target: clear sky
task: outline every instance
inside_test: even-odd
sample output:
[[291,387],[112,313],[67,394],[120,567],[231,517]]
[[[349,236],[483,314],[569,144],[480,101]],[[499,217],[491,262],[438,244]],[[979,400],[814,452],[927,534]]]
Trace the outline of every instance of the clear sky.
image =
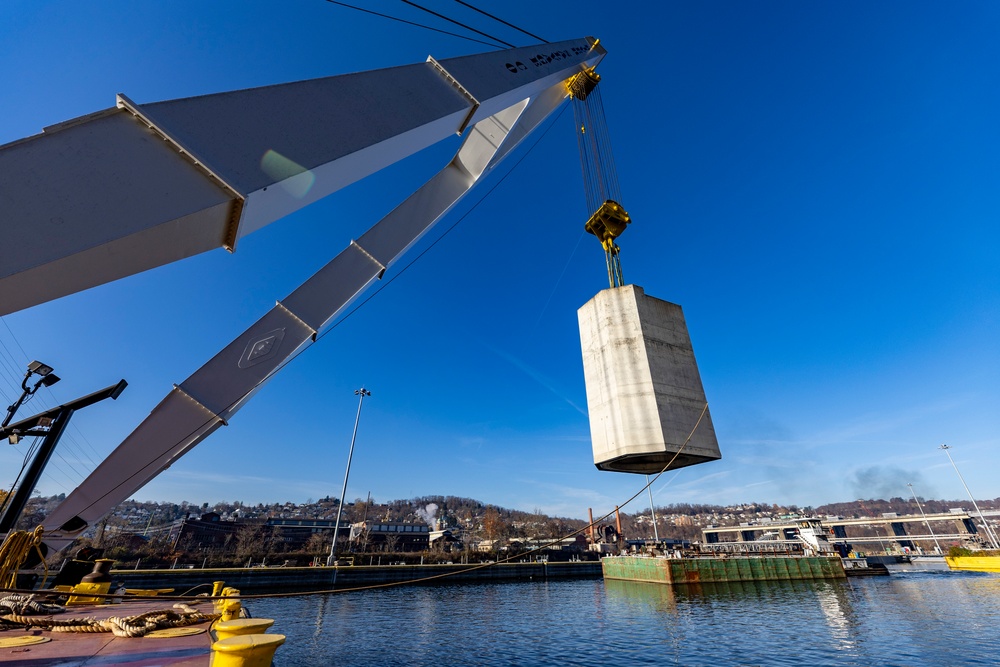
[[[907,481],[924,497],[966,497],[939,444],[946,442],[976,496],[1000,497],[1000,355],[996,336],[1000,325],[1000,39],[1000,6],[991,2],[507,2],[483,7],[550,41],[594,35],[609,51],[599,71],[625,206],[635,222],[620,240],[625,279],[684,308],[723,454],[723,460],[667,474],[653,486],[657,503],[754,501],[815,505],[864,497],[907,496]],[[503,506],[579,518],[613,509],[642,486],[642,476],[597,472],[592,462],[576,310],[607,284],[601,248],[582,228],[587,218],[571,111],[565,112],[538,141],[480,187],[415,250],[424,250],[491,188],[497,188],[418,262],[272,380],[230,423],[135,495],[140,500],[271,502],[339,495],[361,385],[373,393],[364,405],[347,496],[387,500],[435,493],[471,497]],[[458,144],[450,140],[242,240],[235,255],[218,250],[2,318],[0,390],[11,401],[26,361],[36,358],[54,366],[63,381],[18,414],[77,397],[125,378],[131,383],[122,397],[79,412],[39,488],[46,495],[68,491],[142,420],[163,396],[446,163]],[[364,14],[320,0],[156,3],[7,0],[0,5],[0,144],[39,132],[42,127],[114,105],[118,91],[142,103],[477,53],[490,47]],[[533,41],[447,0],[422,3],[521,46]],[[461,30],[398,1],[376,0],[367,7],[452,31]],[[0,446],[0,484],[9,485],[27,448]]]

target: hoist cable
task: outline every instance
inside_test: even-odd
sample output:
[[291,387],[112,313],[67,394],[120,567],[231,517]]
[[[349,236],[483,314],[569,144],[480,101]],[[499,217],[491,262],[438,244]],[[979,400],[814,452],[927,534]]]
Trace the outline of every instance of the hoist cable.
[[583,163],[584,183],[587,199],[587,208],[593,212],[607,199],[621,202],[621,189],[611,147],[611,141],[599,86],[589,93],[585,99],[574,98],[573,110],[577,125],[577,135],[580,146],[580,158]]
[[588,212],[593,213],[608,199],[621,203],[621,191],[611,146],[611,142],[599,86],[590,91],[584,100],[574,96],[573,105]]
[[609,126],[607,122],[600,87],[593,91],[596,95],[594,106],[599,118],[598,126],[600,130],[601,140],[603,144],[601,165],[607,170],[609,198],[620,202],[621,198],[620,186],[618,178],[616,165],[611,144]]

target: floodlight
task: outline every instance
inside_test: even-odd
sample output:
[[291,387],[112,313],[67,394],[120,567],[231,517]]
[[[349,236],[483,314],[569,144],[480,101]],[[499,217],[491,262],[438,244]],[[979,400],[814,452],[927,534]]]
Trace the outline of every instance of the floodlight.
[[54,368],[36,360],[29,363],[28,367],[27,367],[30,374],[36,374],[44,377],[50,374]]

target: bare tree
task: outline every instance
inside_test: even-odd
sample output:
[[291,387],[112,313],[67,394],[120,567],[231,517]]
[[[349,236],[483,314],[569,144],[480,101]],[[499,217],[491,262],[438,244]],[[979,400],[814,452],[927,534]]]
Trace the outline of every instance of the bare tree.
[[312,534],[305,545],[305,551],[309,554],[315,556],[320,556],[329,553],[332,536],[332,530],[316,532]]
[[508,535],[510,527],[504,520],[499,511],[490,505],[484,512],[482,521],[484,537],[491,542],[494,552],[498,549],[499,542]]
[[279,527],[272,527],[266,541],[268,555],[281,553],[285,551],[285,538],[283,529]]
[[235,555],[241,561],[248,560],[254,555],[262,552],[264,533],[264,527],[260,524],[246,524],[237,529],[234,540],[235,544]]

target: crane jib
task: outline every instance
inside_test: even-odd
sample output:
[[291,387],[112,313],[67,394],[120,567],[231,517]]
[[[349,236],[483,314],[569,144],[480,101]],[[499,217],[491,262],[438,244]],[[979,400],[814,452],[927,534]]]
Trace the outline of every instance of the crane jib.
[[[486,174],[566,100],[566,81],[599,62],[605,52],[588,39],[547,47],[545,59],[512,77],[505,63],[532,61],[538,46],[260,89],[145,105],[122,101],[133,110],[104,117],[128,125],[124,135],[169,135],[172,141],[155,143],[161,161],[198,184],[196,209],[186,215],[215,220],[214,248],[227,236],[235,240],[302,206],[450,134],[470,122],[473,126],[453,159],[442,170],[168,394],[143,422],[47,517],[45,542],[49,549],[62,549],[84,530],[224,424],[292,358],[316,341],[333,319],[439,220]],[[355,109],[321,108],[344,122],[323,121],[324,129],[353,135],[337,141],[317,141],[307,131],[311,115],[290,119],[303,150],[269,161],[274,174],[262,169],[261,159],[247,160],[243,154],[264,154],[275,144],[272,129],[258,116],[226,118],[244,107],[259,109],[279,105],[284,112],[297,106],[287,101],[348,88],[391,93],[394,81],[415,94],[403,104],[393,95],[384,96],[386,123],[372,124]],[[155,226],[118,241],[117,251],[135,251],[155,235]],[[225,144],[234,136],[245,137],[256,147],[235,152]],[[229,192],[236,192],[243,202],[235,233]],[[5,303],[4,281],[30,272],[0,278],[0,303]],[[43,300],[66,288],[57,286],[49,293],[29,296]],[[55,258],[45,269],[58,274],[61,259]],[[226,119],[226,132],[220,132],[220,117]],[[246,97],[262,96],[249,106]]]

